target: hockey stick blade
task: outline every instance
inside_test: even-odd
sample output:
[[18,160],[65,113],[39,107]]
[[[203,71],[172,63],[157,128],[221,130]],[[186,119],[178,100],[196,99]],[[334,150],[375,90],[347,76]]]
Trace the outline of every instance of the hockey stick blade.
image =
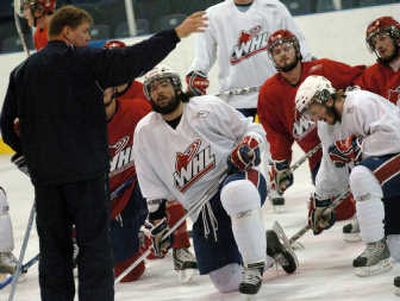
[[299,264],[298,258],[287,236],[279,222],[275,221],[272,227],[273,231],[275,231],[275,232],[283,245],[289,253],[291,253],[294,259],[295,259],[296,265],[298,268]]
[[[294,235],[289,238],[288,237],[284,231],[282,226],[276,221],[273,226],[273,228],[285,244],[290,245],[291,245],[304,235],[309,230],[311,229],[310,225],[306,225],[295,233]],[[348,189],[345,191],[337,197],[335,199],[324,211],[329,209],[333,209],[337,207],[347,198],[350,193],[350,189]]]

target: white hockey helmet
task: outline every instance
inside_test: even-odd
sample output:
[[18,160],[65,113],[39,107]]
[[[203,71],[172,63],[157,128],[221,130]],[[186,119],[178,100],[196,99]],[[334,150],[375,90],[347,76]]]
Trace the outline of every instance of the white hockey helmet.
[[336,91],[331,82],[326,78],[322,76],[316,75],[312,75],[307,77],[298,89],[295,98],[296,110],[301,114],[305,113],[309,107],[313,103],[318,103],[322,104],[326,103],[333,93],[334,95]]
[[146,74],[144,78],[144,92],[146,96],[150,101],[151,99],[150,93],[151,91],[151,85],[154,81],[164,79],[169,79],[175,90],[175,91],[180,90],[182,89],[182,85],[180,77],[178,73],[172,70],[168,67],[164,65],[160,65],[155,67]]

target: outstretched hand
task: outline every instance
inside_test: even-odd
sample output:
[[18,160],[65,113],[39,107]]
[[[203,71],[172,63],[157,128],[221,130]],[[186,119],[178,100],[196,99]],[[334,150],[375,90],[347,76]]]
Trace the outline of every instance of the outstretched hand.
[[206,24],[207,19],[205,11],[199,11],[194,13],[189,16],[181,23],[175,28],[175,30],[179,38],[183,38],[188,36],[192,33],[197,32],[204,32],[204,31],[207,26],[207,22]]

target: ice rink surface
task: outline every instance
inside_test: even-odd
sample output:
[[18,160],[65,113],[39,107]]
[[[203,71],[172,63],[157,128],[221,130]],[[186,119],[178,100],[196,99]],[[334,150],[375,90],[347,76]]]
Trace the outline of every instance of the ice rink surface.
[[[384,274],[363,278],[354,275],[351,265],[352,261],[364,248],[362,242],[348,243],[343,241],[341,233],[342,223],[337,223],[334,227],[318,236],[308,233],[300,240],[305,249],[297,250],[300,266],[296,273],[287,276],[282,269],[273,267],[264,274],[264,282],[259,294],[251,300],[286,301],[400,301],[400,297],[396,297],[393,293],[393,277],[400,274],[400,268],[398,264],[390,271]],[[170,254],[166,259],[146,262],[147,269],[144,276],[138,281],[127,284],[120,284],[116,286],[115,300],[173,301],[177,300],[216,301],[227,301],[246,300],[239,293],[221,294],[216,291],[207,276],[196,276],[190,284],[181,284],[173,269],[172,259]],[[0,183],[7,191],[14,231],[15,243],[15,255],[18,256],[33,199],[33,188],[28,178],[10,164],[8,155],[0,155]],[[267,228],[270,228],[274,221],[279,221],[289,236],[304,226],[306,222],[307,208],[307,201],[312,189],[306,163],[295,172],[295,184],[286,192],[286,205],[283,213],[276,214],[272,210],[271,205],[267,202],[263,209]],[[39,293],[37,264],[28,273],[24,282],[18,283],[16,301],[31,301],[40,300]],[[30,238],[25,260],[32,258],[38,251],[38,239],[35,229]],[[10,288],[0,289],[0,301],[7,300]],[[301,154],[296,150],[295,155]]]

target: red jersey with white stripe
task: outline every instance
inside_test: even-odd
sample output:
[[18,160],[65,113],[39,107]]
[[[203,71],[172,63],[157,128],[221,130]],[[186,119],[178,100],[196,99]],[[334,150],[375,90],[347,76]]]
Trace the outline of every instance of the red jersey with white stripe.
[[380,63],[376,63],[365,70],[362,76],[361,76],[356,80],[355,84],[359,85],[363,89],[368,90],[374,93],[382,96],[388,99],[393,103],[400,106],[400,70],[394,71],[390,66],[386,66]]
[[129,99],[117,99],[117,110],[114,116],[108,123],[108,136],[110,163],[109,181],[110,185],[110,190],[112,201],[112,218],[114,218],[124,209],[130,198],[137,181],[135,168],[133,160],[133,154],[132,150],[134,131],[138,122],[151,111],[151,105],[146,99],[138,97]]
[[[301,62],[302,69],[300,79],[297,85],[292,85],[278,73],[267,80],[263,85],[259,93],[258,108],[258,114],[261,122],[267,134],[267,139],[270,144],[270,151],[273,160],[291,160],[293,142],[296,141],[305,153],[320,143],[317,132],[316,124],[303,116],[299,118],[295,119],[295,96],[298,88],[308,75],[320,75],[324,76],[330,80],[335,88],[339,89],[343,89],[352,84],[365,68],[364,66],[357,66],[353,67],[339,62],[327,59],[321,59],[308,62]],[[311,170],[315,168],[321,159],[321,150],[311,157],[309,161]]]

